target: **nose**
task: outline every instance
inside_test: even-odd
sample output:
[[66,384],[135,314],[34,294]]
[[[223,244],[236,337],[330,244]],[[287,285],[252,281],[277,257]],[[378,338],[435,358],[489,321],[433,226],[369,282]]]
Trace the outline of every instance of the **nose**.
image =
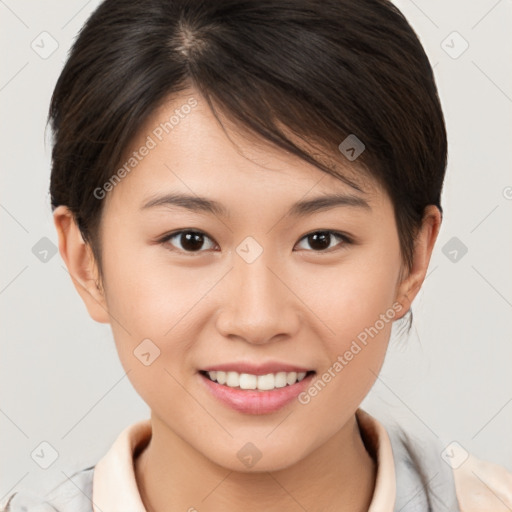
[[293,283],[289,284],[290,277],[278,267],[267,260],[264,251],[253,263],[248,263],[236,255],[234,267],[228,275],[229,282],[224,290],[220,312],[217,317],[217,330],[226,337],[234,339],[240,339],[253,344],[262,344],[293,337],[299,328],[300,321],[299,300],[293,290]]

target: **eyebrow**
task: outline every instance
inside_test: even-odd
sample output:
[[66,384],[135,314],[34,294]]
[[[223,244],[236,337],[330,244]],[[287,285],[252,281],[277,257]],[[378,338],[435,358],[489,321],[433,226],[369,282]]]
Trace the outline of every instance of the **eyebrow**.
[[[201,196],[197,196],[180,193],[171,193],[155,197],[143,204],[141,210],[162,206],[172,207],[175,206],[183,208],[193,212],[208,213],[229,218],[230,216],[229,212],[225,206],[218,202]],[[306,216],[321,211],[343,206],[360,208],[371,210],[370,206],[366,200],[358,196],[347,194],[337,194],[339,193],[319,196],[311,199],[298,201],[291,206],[285,216],[300,217]]]

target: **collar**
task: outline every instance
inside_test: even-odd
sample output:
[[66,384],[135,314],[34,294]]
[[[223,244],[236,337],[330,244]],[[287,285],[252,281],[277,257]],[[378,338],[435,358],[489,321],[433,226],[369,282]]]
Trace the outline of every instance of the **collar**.
[[[134,455],[139,447],[147,443],[151,435],[151,423],[148,419],[140,421],[125,428],[119,435],[108,451],[95,466],[93,476],[93,494],[92,499],[94,512],[113,512],[121,510],[130,510],[130,512],[146,512],[139,493],[134,471]],[[373,497],[368,512],[393,512],[396,496],[395,470],[391,443],[385,428],[380,422],[359,407],[356,412],[356,416],[367,450],[376,459],[377,467],[376,484]]]

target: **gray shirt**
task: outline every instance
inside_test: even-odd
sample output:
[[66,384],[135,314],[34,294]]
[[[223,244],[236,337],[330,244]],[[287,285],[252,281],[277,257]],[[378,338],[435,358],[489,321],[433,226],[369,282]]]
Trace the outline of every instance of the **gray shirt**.
[[[456,495],[453,471],[441,458],[443,447],[438,440],[433,438],[417,439],[398,426],[385,427],[391,443],[396,476],[396,499],[394,512],[460,512]],[[94,465],[75,473],[70,480],[66,480],[42,497],[33,495],[28,492],[19,492],[11,495],[3,512],[93,512],[91,497],[92,497]],[[369,441],[360,430],[370,453],[376,449],[369,446]],[[134,512],[126,510],[117,512]]]

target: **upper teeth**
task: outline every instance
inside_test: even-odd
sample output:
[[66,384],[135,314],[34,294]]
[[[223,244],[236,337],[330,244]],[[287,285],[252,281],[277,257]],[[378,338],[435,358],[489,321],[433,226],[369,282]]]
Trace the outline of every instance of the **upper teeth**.
[[211,371],[207,373],[211,380],[216,381],[220,384],[235,388],[239,387],[246,390],[254,389],[263,390],[271,390],[276,388],[280,388],[299,382],[305,378],[307,372],[284,372],[272,373],[264,375],[256,375],[245,373],[241,374],[233,371],[226,372],[222,371]]

